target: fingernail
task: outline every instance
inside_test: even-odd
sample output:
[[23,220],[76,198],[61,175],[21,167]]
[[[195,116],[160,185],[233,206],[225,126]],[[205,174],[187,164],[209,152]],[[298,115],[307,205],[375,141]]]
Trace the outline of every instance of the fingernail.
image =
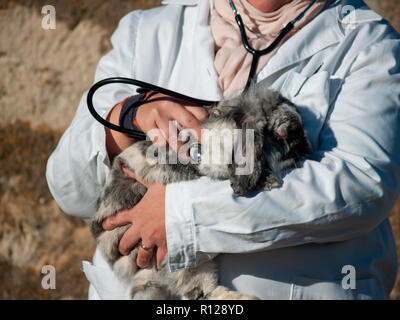
[[123,169],[126,169],[126,167],[124,163],[122,166]]

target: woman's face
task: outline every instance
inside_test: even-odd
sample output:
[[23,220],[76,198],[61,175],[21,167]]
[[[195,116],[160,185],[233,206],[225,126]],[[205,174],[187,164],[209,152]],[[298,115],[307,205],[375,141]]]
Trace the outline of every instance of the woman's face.
[[274,11],[278,9],[284,5],[292,1],[293,0],[248,0],[249,3],[255,8],[263,12],[270,12]]

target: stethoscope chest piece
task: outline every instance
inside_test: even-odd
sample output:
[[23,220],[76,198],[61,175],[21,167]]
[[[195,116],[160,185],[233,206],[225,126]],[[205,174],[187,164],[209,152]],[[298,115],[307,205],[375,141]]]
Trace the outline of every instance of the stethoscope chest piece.
[[189,147],[188,151],[188,155],[192,163],[199,164],[201,161],[201,144],[197,142],[195,142]]

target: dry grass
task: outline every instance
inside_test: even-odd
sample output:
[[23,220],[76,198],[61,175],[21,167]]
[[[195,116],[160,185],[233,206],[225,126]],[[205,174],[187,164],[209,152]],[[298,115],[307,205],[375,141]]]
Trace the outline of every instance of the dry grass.
[[[94,249],[94,242],[85,223],[79,219],[70,217],[62,213],[49,193],[44,177],[46,160],[54,148],[60,136],[60,132],[54,131],[43,125],[35,130],[31,129],[29,123],[19,121],[15,123],[0,127],[0,166],[1,170],[0,185],[0,299],[82,299],[86,297],[88,284],[81,271],[81,259],[91,259]],[[41,270],[43,266],[48,264],[53,265],[57,271],[57,290],[43,290],[41,286]]]
[[[9,0],[0,2],[0,108],[2,115],[0,122],[0,299],[87,299],[88,283],[81,270],[81,260],[91,260],[94,249],[94,242],[88,228],[81,220],[63,214],[48,191],[45,176],[45,165],[63,130],[69,125],[83,91],[91,85],[96,66],[101,56],[111,49],[110,36],[122,16],[135,9],[155,6],[160,0],[93,0],[89,1],[75,0],[60,0],[52,2],[57,10],[57,31],[47,32],[41,29],[41,7],[49,2],[42,0]],[[41,267],[47,264],[55,266],[57,273],[57,290],[46,291],[41,288]]]
[[392,24],[392,25],[396,30],[400,32],[400,8],[399,1],[397,0],[364,0],[371,8],[381,15]]
[[[89,230],[83,222],[63,214],[49,193],[45,179],[45,165],[50,152],[54,149],[62,131],[69,125],[83,91],[90,86],[97,62],[111,47],[109,38],[121,17],[133,9],[151,7],[159,4],[160,0],[57,0],[53,2],[57,9],[57,31],[45,32],[40,27],[41,16],[40,9],[48,0],[2,0],[0,4],[0,100],[2,115],[0,122],[0,299],[86,299],[88,284],[81,270],[81,259],[91,259],[94,246]],[[396,28],[400,30],[400,7],[397,0],[367,0],[368,4],[389,19]],[[57,290],[49,291],[41,289],[41,267],[47,264],[55,265],[57,272]],[[400,257],[400,200],[390,215]],[[400,300],[400,276],[391,297]]]

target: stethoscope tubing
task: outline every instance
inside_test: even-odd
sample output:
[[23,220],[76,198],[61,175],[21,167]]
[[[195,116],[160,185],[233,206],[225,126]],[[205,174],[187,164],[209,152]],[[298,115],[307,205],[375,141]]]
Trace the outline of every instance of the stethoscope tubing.
[[125,84],[134,85],[146,90],[164,94],[171,97],[198,105],[204,107],[209,107],[218,103],[218,101],[212,101],[199,99],[195,98],[157,86],[140,80],[122,77],[110,77],[102,80],[96,83],[92,86],[88,92],[87,97],[87,103],[89,111],[94,118],[100,123],[104,126],[108,128],[128,135],[135,138],[140,139],[146,139],[146,134],[138,130],[134,130],[130,129],[120,126],[114,124],[108,121],[98,114],[93,104],[93,97],[97,90],[106,85],[117,83],[121,83]]
[[253,55],[252,63],[251,66],[247,82],[244,90],[248,89],[253,81],[253,78],[255,74],[258,63],[260,57],[269,53],[273,51],[279,44],[286,35],[294,28],[295,24],[303,18],[307,12],[318,0],[315,0],[298,16],[294,20],[290,22],[283,28],[278,36],[269,46],[264,49],[260,50],[255,49],[249,44],[245,28],[243,21],[232,0],[229,0],[230,5],[234,13],[236,22],[239,28],[243,45],[248,52]]

